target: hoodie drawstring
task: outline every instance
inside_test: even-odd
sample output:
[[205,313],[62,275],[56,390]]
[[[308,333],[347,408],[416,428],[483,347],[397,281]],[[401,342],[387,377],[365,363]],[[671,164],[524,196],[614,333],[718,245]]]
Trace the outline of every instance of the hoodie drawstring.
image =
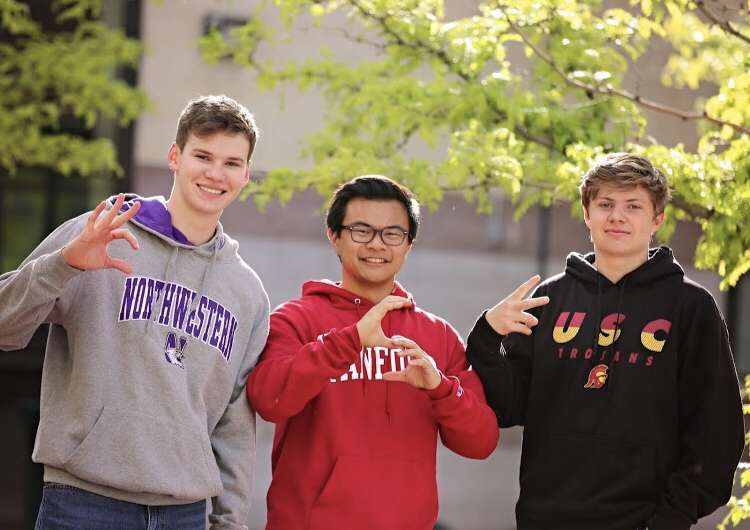
[[[391,383],[387,381],[385,383],[385,412],[387,421],[390,425],[391,420],[390,409],[390,391]],[[388,329],[390,330],[391,326],[390,325],[390,312],[386,314],[386,318],[388,318]],[[398,364],[400,367],[400,362]]]
[[[366,395],[366,386],[365,382],[363,361],[364,349],[364,345],[361,345],[361,349],[359,353],[359,363],[358,370],[360,375],[361,385],[363,396]],[[357,297],[352,301],[354,302],[357,314],[357,322],[362,318],[362,308],[361,304],[362,302],[361,298]]]
[[167,263],[164,273],[164,286],[153,302],[152,306],[152,312],[150,317],[147,321],[145,328],[145,335],[148,335],[152,327],[154,321],[158,318],[159,309],[159,301],[163,299],[163,295],[170,280],[171,274],[176,262],[179,250],[179,246],[174,246],[171,256]]
[[[596,432],[598,433],[606,429],[603,421],[609,414],[612,405],[615,400],[615,387],[618,378],[614,373],[617,368],[615,367],[623,361],[615,361],[616,345],[620,338],[620,317],[622,305],[627,279],[623,279],[618,291],[614,325],[613,340],[610,346],[610,354],[606,364],[609,368],[607,376],[606,392],[607,398],[607,406],[602,409],[596,423]],[[596,359],[598,355],[599,344],[598,339],[599,325],[601,317],[600,289],[601,279],[598,277],[598,291],[597,302],[599,315],[596,326],[596,340],[595,344],[597,355]]]
[[[612,345],[611,344],[612,351],[608,381],[609,390],[608,393],[608,397],[609,405],[612,405],[615,400],[615,387],[618,377],[613,377],[617,366],[625,361],[621,358],[619,362],[614,362],[614,357],[616,349],[616,345],[620,338],[620,316],[627,282],[627,278],[623,279],[619,289],[616,308],[616,317],[614,327],[614,339]],[[621,371],[617,368],[618,373]],[[609,406],[606,410],[610,410]]]
[[195,297],[191,303],[187,314],[191,315],[193,311],[199,303],[206,290],[206,287],[209,281],[217,259],[219,247],[219,242],[215,241],[214,243],[210,261],[204,270],[203,276],[199,288]]
[[[167,263],[164,274],[164,280],[165,286],[154,301],[152,305],[152,311],[151,318],[147,319],[145,330],[146,336],[150,332],[154,322],[158,317],[160,310],[159,301],[163,299],[166,286],[171,280],[175,276],[174,271],[178,257],[180,246],[174,246],[171,256]],[[209,263],[204,270],[202,279],[199,288],[188,309],[187,315],[191,315],[196,308],[205,292],[218,256],[219,246],[219,242],[215,240]]]

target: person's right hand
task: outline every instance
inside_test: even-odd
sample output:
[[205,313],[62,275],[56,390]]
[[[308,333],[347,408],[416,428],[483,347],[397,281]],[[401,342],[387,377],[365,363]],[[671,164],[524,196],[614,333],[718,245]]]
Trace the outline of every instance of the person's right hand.
[[381,322],[386,313],[392,310],[401,308],[411,306],[412,302],[406,298],[393,295],[389,295],[371,308],[359,321],[356,325],[360,340],[361,345],[364,347],[380,346],[392,348],[399,347],[396,341],[386,336],[383,332]]
[[538,319],[526,311],[546,304],[550,301],[548,296],[525,299],[526,294],[538,284],[541,279],[539,275],[535,275],[522,284],[507,297],[486,312],[485,318],[492,328],[499,334],[504,336],[510,333],[515,332],[531,335],[531,328],[538,324]]
[[67,264],[81,270],[93,270],[107,268],[117,269],[127,274],[132,272],[132,266],[124,260],[112,258],[107,251],[108,244],[115,239],[124,239],[129,242],[133,249],[137,250],[139,246],[135,237],[128,229],[119,228],[134,216],[140,208],[140,202],[136,202],[126,213],[118,214],[124,201],[124,194],[119,194],[112,208],[100,219],[99,218],[106,205],[106,201],[102,201],[90,215],[82,232],[65,247],[62,252],[63,258]]

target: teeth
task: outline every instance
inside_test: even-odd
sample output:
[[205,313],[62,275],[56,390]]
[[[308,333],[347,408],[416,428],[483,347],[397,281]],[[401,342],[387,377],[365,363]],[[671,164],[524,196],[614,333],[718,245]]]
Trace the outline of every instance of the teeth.
[[385,259],[381,258],[365,258],[365,261],[369,263],[385,263]]
[[220,195],[224,192],[221,190],[212,188],[201,185],[197,186],[202,190],[215,195]]

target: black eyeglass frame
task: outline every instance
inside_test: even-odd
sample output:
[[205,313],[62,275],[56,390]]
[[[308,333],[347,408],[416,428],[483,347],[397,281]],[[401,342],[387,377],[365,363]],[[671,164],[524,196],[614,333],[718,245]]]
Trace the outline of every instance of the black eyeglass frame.
[[[368,244],[373,241],[376,235],[379,235],[382,242],[388,246],[399,247],[407,238],[409,232],[398,226],[389,226],[379,229],[377,229],[366,223],[356,223],[348,225],[342,225],[342,229],[348,230],[353,241],[357,243]],[[371,231],[371,237],[365,241],[355,239],[354,230],[358,228],[363,228]],[[398,243],[390,243],[385,240],[384,232],[388,230],[394,231],[394,236],[396,231],[400,233],[402,237]]]

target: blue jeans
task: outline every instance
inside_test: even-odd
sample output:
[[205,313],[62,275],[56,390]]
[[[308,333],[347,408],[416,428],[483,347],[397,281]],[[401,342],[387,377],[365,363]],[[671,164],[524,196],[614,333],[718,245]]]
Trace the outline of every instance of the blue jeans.
[[148,506],[126,502],[99,495],[67,485],[46,483],[44,487],[35,530],[206,530],[206,500],[184,505]]

